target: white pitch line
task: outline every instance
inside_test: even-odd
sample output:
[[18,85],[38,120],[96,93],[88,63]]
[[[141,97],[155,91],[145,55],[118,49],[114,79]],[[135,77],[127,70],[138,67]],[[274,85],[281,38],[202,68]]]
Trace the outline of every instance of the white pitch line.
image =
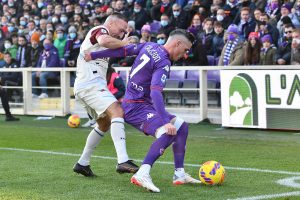
[[300,183],[295,182],[295,181],[300,180],[300,177],[288,177],[290,178],[281,179],[275,182],[277,183],[284,186],[296,188],[300,188]]
[[[75,157],[79,157],[82,155],[80,154],[69,153],[63,152],[59,152],[43,150],[20,149],[18,148],[4,148],[0,147],[0,150],[15,151],[28,152],[35,153],[39,153],[55,155],[71,156]],[[300,175],[300,172],[280,171],[264,169],[252,168],[248,168],[234,167],[224,166],[225,169],[233,170],[246,171],[251,171],[267,173],[281,174],[290,175]],[[94,155],[93,158],[107,159],[112,160],[117,160],[117,158],[116,157],[104,156],[98,156]],[[168,165],[174,165],[174,163],[173,162],[163,161],[156,161],[156,163]],[[200,167],[200,164],[193,164],[185,163],[185,166],[194,167]],[[144,160],[136,159],[132,159],[139,162],[141,162]]]
[[281,193],[277,194],[263,195],[257,196],[247,197],[232,199],[227,199],[230,200],[257,200],[270,199],[283,197],[296,196],[300,196],[300,191],[296,191],[294,192]]

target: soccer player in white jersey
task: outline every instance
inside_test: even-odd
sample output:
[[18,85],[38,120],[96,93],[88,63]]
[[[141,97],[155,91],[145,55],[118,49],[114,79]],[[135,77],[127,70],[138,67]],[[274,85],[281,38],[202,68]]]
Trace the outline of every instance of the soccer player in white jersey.
[[108,59],[98,59],[86,62],[84,59],[84,52],[87,51],[92,52],[107,49],[112,49],[119,48],[128,44],[128,40],[126,32],[127,26],[127,21],[125,17],[118,13],[114,13],[108,17],[103,25],[97,26],[91,29],[86,36],[80,49],[80,53],[77,60],[77,65],[76,78],[74,86],[74,91],[76,99],[80,102],[91,116],[97,121],[98,127],[96,127],[92,130],[87,138],[85,147],[81,156],[77,163],[73,166],[73,171],[88,177],[92,177],[95,176],[90,167],[90,159],[94,150],[104,136],[104,133],[111,129],[111,136],[116,150],[118,162],[116,170],[120,173],[134,173],[138,170],[138,166],[133,163],[129,158],[126,149],[126,144],[124,126],[123,110],[117,100],[107,87],[106,76],[108,65]]

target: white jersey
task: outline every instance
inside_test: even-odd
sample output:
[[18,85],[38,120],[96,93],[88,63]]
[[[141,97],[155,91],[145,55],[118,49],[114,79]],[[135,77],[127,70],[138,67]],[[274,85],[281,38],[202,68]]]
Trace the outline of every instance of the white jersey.
[[92,52],[107,49],[104,47],[100,46],[96,40],[96,37],[100,35],[109,34],[108,30],[103,26],[100,25],[93,28],[88,32],[80,48],[80,52],[77,60],[77,64],[76,77],[74,85],[74,90],[75,92],[98,85],[100,89],[104,89],[107,85],[106,77],[108,65],[108,59],[98,59],[87,62],[84,59],[84,52],[87,51]]

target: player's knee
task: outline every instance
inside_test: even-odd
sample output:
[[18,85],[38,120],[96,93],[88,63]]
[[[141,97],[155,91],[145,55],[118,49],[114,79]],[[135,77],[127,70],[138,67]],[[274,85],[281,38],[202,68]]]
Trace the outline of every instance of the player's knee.
[[122,108],[119,103],[116,102],[110,107],[109,112],[110,113],[108,113],[112,120],[113,117],[114,118],[123,118],[124,114],[124,112]]

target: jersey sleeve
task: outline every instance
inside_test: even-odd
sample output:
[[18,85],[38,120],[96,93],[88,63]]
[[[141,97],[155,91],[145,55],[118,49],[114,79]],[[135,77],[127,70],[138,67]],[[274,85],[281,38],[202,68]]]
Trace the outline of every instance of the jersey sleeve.
[[90,41],[92,45],[96,44],[97,42],[97,38],[102,35],[108,35],[108,31],[103,27],[100,27],[96,29],[91,32]]
[[134,44],[125,46],[120,48],[114,49],[109,49],[101,51],[91,52],[91,57],[93,60],[98,58],[113,57],[124,57],[129,56],[138,55],[138,54],[143,47],[144,47],[145,43],[140,43],[142,44]]

